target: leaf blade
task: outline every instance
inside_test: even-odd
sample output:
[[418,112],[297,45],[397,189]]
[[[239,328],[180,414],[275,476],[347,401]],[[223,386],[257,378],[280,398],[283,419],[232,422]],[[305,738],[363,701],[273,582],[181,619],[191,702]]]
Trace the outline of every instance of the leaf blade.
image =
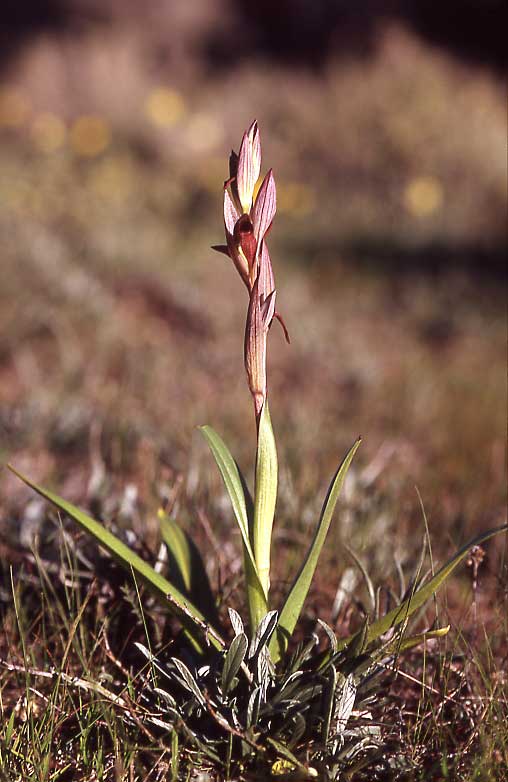
[[248,641],[245,633],[241,633],[235,636],[225,657],[221,679],[221,687],[223,695],[226,696],[231,688],[233,681],[241,667],[244,661],[248,647]]
[[250,501],[246,487],[237,464],[223,440],[210,426],[202,426],[200,429],[208,444],[221,474],[232,505],[233,510],[242,538],[247,586],[250,619],[253,632],[259,621],[267,612],[268,608],[265,594],[261,584],[251,544],[248,512],[247,508]]
[[305,601],[332,518],[339,495],[347,472],[361,441],[360,437],[348,452],[336,472],[328,490],[313,538],[301,567],[287,596],[280,614],[277,632],[272,638],[269,648],[274,662],[278,660],[287,647],[288,640],[293,631]]
[[179,582],[171,574],[171,579],[182,594],[195,604],[211,624],[218,625],[219,621],[213,594],[205,567],[200,552],[189,534],[172,518],[161,509],[158,513],[161,535],[167,547],[171,565]]
[[[167,607],[170,596],[170,603],[181,622],[193,639],[204,634],[202,626],[206,623],[206,619],[196,607],[170,582],[157,572],[147,563],[100,523],[72,504],[50,491],[36,484],[16,470],[12,465],[8,465],[9,469],[21,480],[42,497],[69,516],[82,528],[91,535],[102,546],[130,573],[134,572],[151,590],[154,595],[163,601]],[[215,633],[209,639],[217,649],[221,649],[224,644],[218,641],[219,636]]]

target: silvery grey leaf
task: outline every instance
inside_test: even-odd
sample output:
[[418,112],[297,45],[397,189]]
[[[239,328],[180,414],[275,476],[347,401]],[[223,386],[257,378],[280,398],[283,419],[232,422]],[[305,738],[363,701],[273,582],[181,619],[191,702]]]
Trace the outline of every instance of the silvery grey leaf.
[[228,611],[230,619],[235,635],[239,635],[239,634],[244,632],[244,627],[243,622],[240,615],[236,610],[232,608],[228,608]]
[[259,687],[256,687],[252,692],[249,698],[247,709],[246,722],[246,727],[249,728],[253,726],[257,723],[259,715],[259,711],[261,700],[261,691]]
[[334,654],[337,650],[338,644],[336,636],[334,632],[330,626],[322,620],[318,619],[318,623],[324,631],[329,639],[331,648]]
[[342,682],[338,686],[337,697],[334,716],[336,733],[340,735],[344,733],[354,707],[357,688],[352,673]]
[[315,647],[319,642],[319,638],[314,632],[309,640],[306,644],[300,644],[292,658],[289,666],[288,667],[288,671],[294,672],[300,669],[303,664],[310,656]]
[[267,613],[261,621],[251,641],[249,652],[249,659],[255,658],[264,645],[266,645],[270,639],[277,625],[278,615],[278,610],[272,610]]
[[245,658],[248,645],[248,641],[245,634],[242,632],[235,636],[227,653],[224,660],[223,669],[221,679],[221,687],[223,695],[227,695],[238,672]]
[[330,730],[335,703],[337,680],[337,673],[334,667],[331,666],[326,675],[327,681],[323,693],[323,714],[322,737],[322,741],[325,746],[328,744]]
[[204,707],[206,706],[206,702],[202,693],[195,679],[185,664],[176,658],[172,658],[171,662],[177,670],[179,675],[177,678],[184,688],[185,688],[195,696],[199,704]]
[[282,700],[291,696],[292,693],[298,688],[299,684],[299,680],[303,675],[303,671],[298,671],[291,674],[286,680],[281,687],[279,691],[274,695],[272,699],[272,703],[276,704]]
[[266,695],[270,681],[269,654],[267,647],[263,647],[258,650],[256,662],[256,669],[255,678],[261,690],[262,696],[262,700],[266,701]]
[[177,706],[176,702],[172,695],[166,691],[158,687],[154,687],[153,692],[159,696],[171,707],[176,708]]
[[307,724],[305,719],[301,713],[295,713],[292,718],[294,723],[294,727],[293,732],[288,742],[288,746],[291,750],[296,746],[304,734],[306,730]]
[[139,642],[135,642],[135,645],[138,649],[155,668],[167,678],[172,681],[174,681],[174,676],[172,672],[151,653],[149,649]]

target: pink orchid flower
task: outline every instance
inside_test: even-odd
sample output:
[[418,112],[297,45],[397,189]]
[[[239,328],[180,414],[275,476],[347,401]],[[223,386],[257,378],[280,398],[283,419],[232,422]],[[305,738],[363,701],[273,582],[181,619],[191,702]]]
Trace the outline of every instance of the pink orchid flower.
[[289,343],[289,336],[282,318],[275,310],[276,291],[272,266],[266,242],[266,236],[270,229],[276,212],[276,188],[272,169],[267,172],[255,196],[261,168],[261,149],[259,129],[255,120],[243,136],[238,155],[232,151],[230,158],[230,177],[224,184],[224,220],[226,244],[213,247],[231,258],[249,293],[249,304],[246,327],[244,356],[249,385],[258,418],[266,396],[266,351],[267,335],[274,317],[278,319]]

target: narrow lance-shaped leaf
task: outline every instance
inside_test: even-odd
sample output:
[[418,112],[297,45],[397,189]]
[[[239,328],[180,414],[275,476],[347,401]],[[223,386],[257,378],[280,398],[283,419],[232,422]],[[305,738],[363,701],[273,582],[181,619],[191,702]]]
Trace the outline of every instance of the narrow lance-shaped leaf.
[[174,675],[176,680],[195,697],[198,703],[202,706],[206,706],[206,701],[203,694],[194,677],[186,665],[177,658],[172,658],[171,663],[176,669],[178,671],[178,675]]
[[224,442],[216,432],[209,426],[202,426],[201,430],[209,446],[217,464],[230,498],[234,514],[240,530],[243,544],[249,613],[253,632],[260,618],[267,613],[267,603],[263,588],[261,584],[251,545],[249,530],[249,519],[247,509],[247,503],[249,499],[246,495],[245,483],[242,479],[239,468]]
[[314,536],[304,561],[295,579],[281,611],[276,635],[273,636],[270,645],[270,651],[274,662],[278,661],[285,650],[289,639],[297,622],[307,595],[332,518],[339,495],[347,472],[361,440],[359,438],[352,447],[337,470],[328,491]]
[[263,648],[268,642],[276,627],[277,623],[278,613],[275,609],[266,614],[260,622],[252,639],[249,650],[249,659],[253,659],[258,656]]
[[235,635],[236,636],[244,632],[244,627],[243,622],[240,615],[234,608],[228,607],[228,611],[230,619]]
[[221,679],[221,687],[223,695],[227,695],[232,685],[234,680],[244,661],[248,646],[248,641],[245,633],[239,633],[233,640],[224,660],[223,669]]
[[[73,505],[55,494],[39,486],[18,472],[9,464],[9,469],[15,474],[27,485],[73,519],[116,559],[129,573],[133,572],[149,587],[153,594],[178,615],[179,619],[200,649],[202,645],[201,638],[205,634],[206,620],[199,610],[172,584],[149,565],[101,524]],[[224,645],[215,631],[210,636],[209,640],[217,649],[221,649]]]
[[256,487],[254,503],[253,543],[254,551],[254,556],[262,586],[267,598],[270,584],[270,562],[271,540],[277,493],[278,473],[278,468],[276,447],[267,400],[265,400],[260,417],[259,425],[256,470]]
[[158,515],[162,537],[168,549],[170,572],[170,579],[180,591],[198,607],[212,625],[218,625],[219,621],[214,598],[206,571],[200,552],[187,532],[179,526],[177,522],[166,514],[163,510],[159,510]]
[[352,674],[349,674],[343,681],[340,693],[336,703],[335,721],[336,720],[335,730],[338,735],[343,735],[354,707],[357,688]]
[[324,700],[322,712],[323,716],[323,721],[321,735],[323,745],[326,746],[328,742],[335,700],[335,696],[337,684],[337,672],[334,666],[330,666],[325,675],[326,681],[323,691],[323,700]]
[[395,639],[392,643],[382,649],[384,655],[392,653],[399,653],[406,651],[423,644],[430,640],[445,637],[448,633],[450,629],[450,625],[449,625],[433,630],[429,630],[410,637],[404,637]]
[[[489,530],[469,542],[458,551],[448,562],[444,564],[430,581],[418,590],[414,594],[369,627],[366,639],[366,645],[377,639],[389,630],[403,622],[428,601],[455,569],[465,558],[472,547],[483,543],[498,533],[508,530],[508,524]],[[339,640],[338,647],[339,651],[348,645],[352,637]]]

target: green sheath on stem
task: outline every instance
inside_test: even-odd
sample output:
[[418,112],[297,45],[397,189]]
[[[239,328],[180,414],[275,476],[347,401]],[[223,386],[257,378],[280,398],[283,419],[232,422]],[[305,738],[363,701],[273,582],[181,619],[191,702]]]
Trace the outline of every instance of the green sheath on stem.
[[265,400],[261,413],[259,422],[254,507],[254,519],[252,533],[252,543],[256,565],[265,596],[267,599],[270,583],[270,554],[272,530],[276,503],[278,475],[278,468],[276,447],[267,400]]

